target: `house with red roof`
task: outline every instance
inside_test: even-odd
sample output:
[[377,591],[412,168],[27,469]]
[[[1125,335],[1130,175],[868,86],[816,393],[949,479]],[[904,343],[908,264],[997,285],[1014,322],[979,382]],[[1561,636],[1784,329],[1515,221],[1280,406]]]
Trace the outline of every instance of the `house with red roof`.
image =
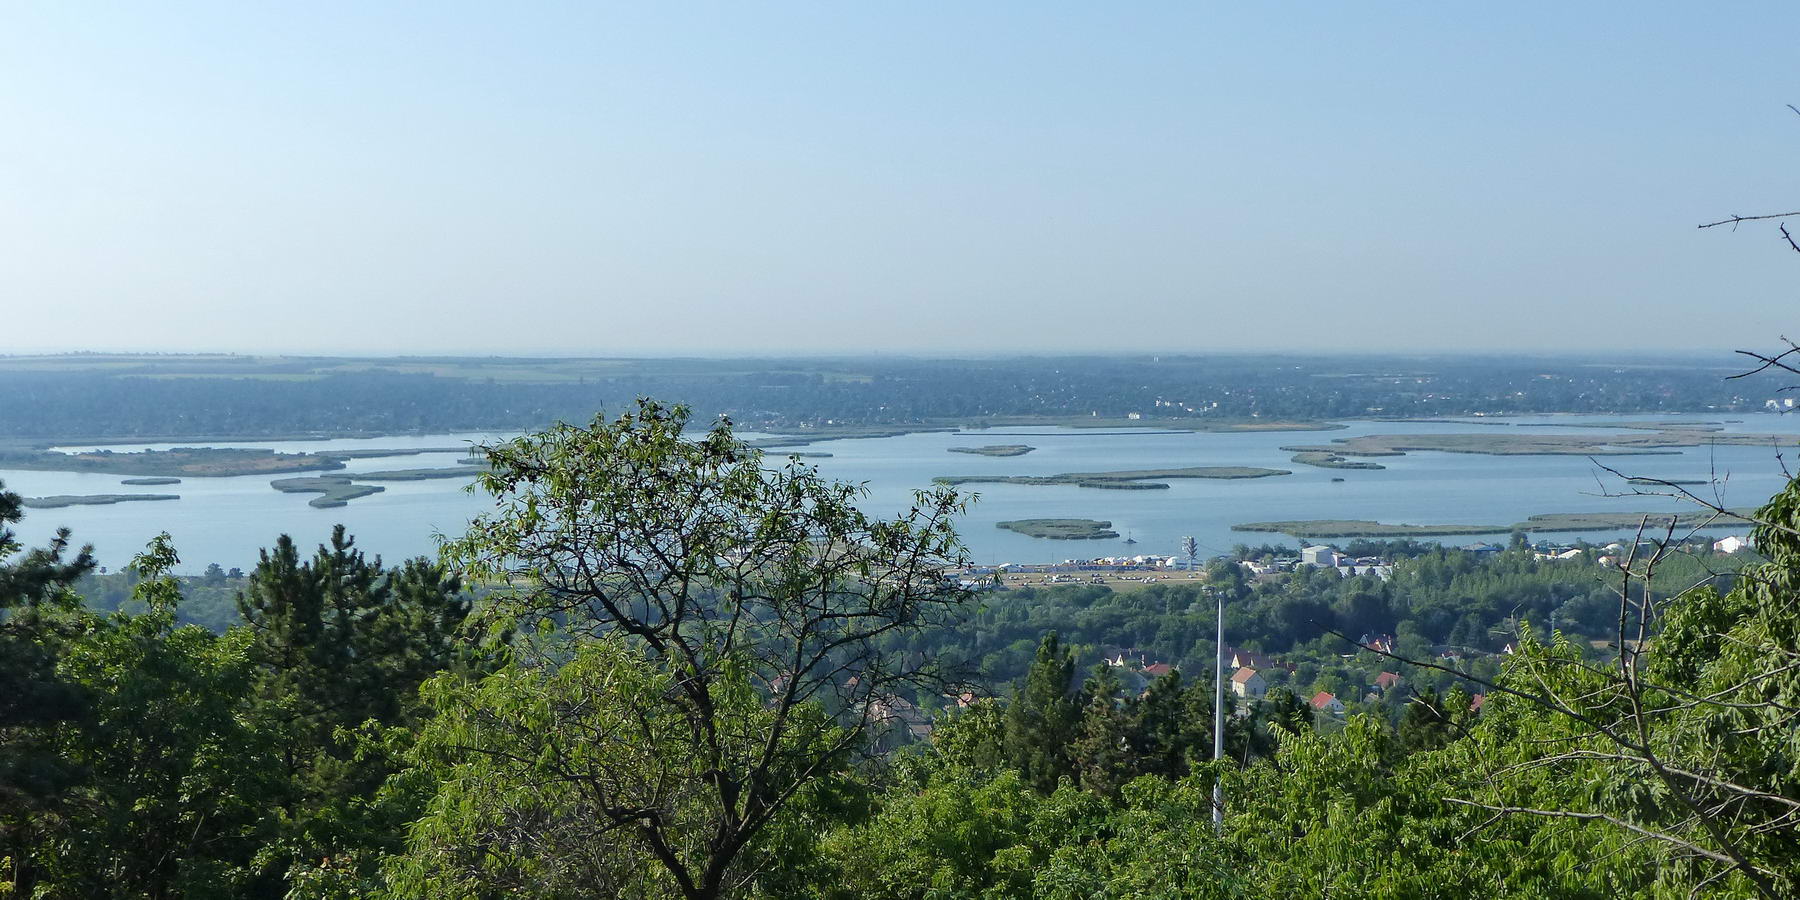
[[1402,682],[1403,678],[1396,673],[1383,671],[1375,678],[1374,682],[1377,687],[1383,691],[1390,691]]
[[1319,691],[1309,701],[1311,707],[1318,712],[1326,712],[1335,716],[1340,716],[1344,714],[1346,709],[1342,702],[1332,693],[1324,691]]

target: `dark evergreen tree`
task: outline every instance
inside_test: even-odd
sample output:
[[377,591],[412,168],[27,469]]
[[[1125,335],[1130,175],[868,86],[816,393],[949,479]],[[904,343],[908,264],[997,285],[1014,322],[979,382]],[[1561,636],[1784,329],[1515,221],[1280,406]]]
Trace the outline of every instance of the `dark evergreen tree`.
[[1396,748],[1402,755],[1441,748],[1454,738],[1456,729],[1453,711],[1446,705],[1446,700],[1430,689],[1425,689],[1409,699],[1396,730]]
[[1070,762],[1081,787],[1105,796],[1115,796],[1122,785],[1137,773],[1131,740],[1132,722],[1120,699],[1120,682],[1110,666],[1100,663],[1084,687],[1081,694],[1086,698],[1079,727],[1070,752]]
[[1006,718],[1007,745],[1014,766],[1039,790],[1047,793],[1055,788],[1060,778],[1072,774],[1071,747],[1077,732],[1082,711],[1080,701],[1071,692],[1074,669],[1073,653],[1061,644],[1056,632],[1044,635],[1029,671],[1017,688]]
[[272,550],[264,551],[237,605],[251,635],[249,652],[261,701],[277,713],[287,738],[281,750],[289,792],[278,800],[288,826],[280,847],[270,851],[288,862],[315,862],[341,848],[392,845],[407,811],[365,802],[400,765],[379,743],[365,740],[359,729],[417,725],[419,685],[436,672],[469,666],[475,658],[456,634],[471,607],[458,579],[434,563],[418,558],[391,570],[363,555],[340,524],[310,560],[302,561],[293,540],[283,534]]
[[49,741],[51,727],[83,718],[88,705],[83,691],[57,673],[57,665],[70,639],[81,631],[86,620],[71,585],[95,565],[87,547],[71,555],[69,531],[61,530],[47,547],[25,551],[11,527],[22,519],[21,498],[0,488],[0,858],[10,856],[26,867],[30,857],[22,849],[54,816],[77,772]]
[[1264,721],[1271,727],[1278,727],[1292,733],[1298,734],[1310,731],[1314,728],[1314,717],[1306,703],[1290,691],[1282,688],[1276,688],[1268,692],[1262,703]]
[[1189,707],[1190,695],[1200,691],[1184,689],[1179,671],[1172,671],[1151,683],[1143,694],[1129,703],[1131,725],[1130,744],[1135,759],[1134,774],[1154,774],[1172,778],[1186,774],[1188,751],[1200,738],[1211,734],[1210,696],[1206,704],[1207,717],[1203,720],[1195,717]]

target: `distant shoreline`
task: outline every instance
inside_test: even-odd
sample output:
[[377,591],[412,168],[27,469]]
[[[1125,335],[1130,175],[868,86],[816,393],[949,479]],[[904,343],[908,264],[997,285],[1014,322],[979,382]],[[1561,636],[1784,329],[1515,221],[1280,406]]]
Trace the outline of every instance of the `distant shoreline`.
[[[1604,416],[1652,415],[1639,410],[1604,412],[1519,412],[1476,418],[1466,414],[1429,417],[1354,416],[1314,420],[1203,419],[1060,416],[1024,417],[1012,416],[983,419],[950,418],[907,423],[858,426],[781,427],[747,422],[736,423],[738,430],[770,435],[749,441],[763,449],[797,447],[829,440],[886,437],[938,432],[993,436],[1056,437],[1058,432],[1010,432],[1006,428],[1065,428],[1084,435],[1113,434],[1100,429],[1115,429],[1118,436],[1171,435],[1201,433],[1319,432],[1343,430],[1353,423],[1387,423],[1530,427],[1578,427],[1581,423],[1516,423],[1502,420],[1535,417],[1564,417],[1576,420]],[[256,433],[151,434],[147,435],[78,434],[49,437],[0,436],[0,450],[43,450],[59,446],[113,446],[147,444],[219,444],[431,437],[473,432],[519,434],[547,428],[552,422],[533,426],[479,426],[451,429],[328,430]],[[1734,419],[1661,423],[1645,420],[1623,423],[1593,423],[1587,427],[1629,430],[1699,430],[1713,435],[1721,421],[1740,424],[1745,416],[1774,415],[1760,411],[1733,413]],[[1661,413],[1673,416],[1708,415],[1707,410]]]

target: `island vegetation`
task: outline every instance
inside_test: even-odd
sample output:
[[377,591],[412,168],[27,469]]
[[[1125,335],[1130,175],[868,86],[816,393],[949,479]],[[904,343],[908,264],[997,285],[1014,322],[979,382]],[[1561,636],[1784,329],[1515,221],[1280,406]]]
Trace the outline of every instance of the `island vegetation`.
[[1695,509],[1676,513],[1662,512],[1612,512],[1562,513],[1534,515],[1514,526],[1512,530],[1545,532],[1576,531],[1635,530],[1641,525],[1650,530],[1689,529],[1708,527],[1745,529],[1749,524],[1755,511],[1742,508],[1722,511]]
[[1112,522],[1079,518],[1039,518],[997,522],[997,527],[1036,538],[1064,540],[1090,540],[1118,538],[1120,534],[1111,527]]
[[1633,512],[1603,512],[1539,514],[1509,525],[1457,524],[1416,525],[1412,524],[1390,524],[1367,520],[1324,519],[1253,522],[1231,525],[1233,531],[1283,533],[1301,539],[1338,538],[1389,538],[1435,536],[1508,534],[1513,532],[1538,533],[1617,531],[1634,531],[1642,526],[1653,532],[1675,529],[1730,528],[1741,529],[1747,527],[1752,510],[1717,511],[1700,510],[1679,513]]
[[1015,444],[1008,444],[1004,445],[991,445],[976,447],[949,447],[948,452],[998,457],[1007,457],[1020,456],[1033,451],[1035,448],[1031,446]]
[[1435,525],[1391,524],[1368,520],[1332,519],[1318,519],[1238,523],[1231,526],[1233,531],[1279,533],[1302,539],[1343,538],[1376,538],[1380,539],[1435,536],[1506,534],[1509,530],[1508,526],[1485,525]]
[[1339,454],[1322,451],[1302,451],[1294,454],[1290,460],[1295,463],[1323,468],[1343,469],[1376,470],[1385,469],[1384,465],[1365,461],[1353,461]]
[[1060,474],[1041,476],[1006,476],[984,475],[942,476],[933,479],[935,483],[948,486],[971,484],[1070,485],[1087,488],[1121,490],[1168,489],[1166,481],[1176,479],[1249,479],[1293,474],[1287,470],[1239,466],[1200,466],[1196,467]]
[[0,469],[89,472],[154,477],[221,477],[341,469],[345,463],[333,456],[315,453],[279,453],[273,450],[232,447],[191,447],[174,449],[119,452],[105,449],[78,453],[39,451],[0,450]]
[[37,509],[51,509],[75,506],[106,505],[139,501],[165,501],[180,500],[180,495],[143,493],[135,494],[54,495],[50,496],[22,498],[21,503],[23,507]]
[[1793,435],[1716,433],[1700,429],[1674,429],[1645,434],[1554,435],[1489,432],[1474,434],[1379,434],[1332,440],[1331,444],[1286,446],[1283,450],[1300,453],[1321,453],[1348,456],[1398,456],[1414,451],[1500,455],[1563,455],[1604,456],[1670,454],[1684,448],[1711,445],[1790,447],[1800,440]]
[[412,481],[459,478],[471,478],[487,470],[485,466],[475,465],[460,465],[451,467],[421,468],[377,471],[351,474],[343,477],[357,481]]
[[181,483],[182,479],[177,477],[139,477],[122,479],[121,484],[131,486],[161,486]]
[[385,491],[381,485],[358,484],[345,476],[312,476],[277,479],[270,482],[271,487],[284,493],[317,493],[322,495],[308,501],[308,505],[317,508],[332,508],[345,506],[349,501]]

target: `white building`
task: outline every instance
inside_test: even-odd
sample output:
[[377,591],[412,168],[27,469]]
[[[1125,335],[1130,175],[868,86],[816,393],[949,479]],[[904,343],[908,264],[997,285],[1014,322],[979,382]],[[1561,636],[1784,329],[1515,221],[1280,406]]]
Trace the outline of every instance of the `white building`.
[[1715,553],[1734,554],[1751,546],[1750,542],[1747,538],[1733,535],[1716,542],[1712,546]]
[[1237,670],[1231,681],[1231,689],[1237,697],[1245,699],[1259,699],[1266,695],[1268,686],[1266,682],[1256,670],[1246,667]]
[[1310,546],[1301,550],[1301,560],[1303,564],[1316,567],[1337,567],[1338,554],[1332,547],[1321,545]]

